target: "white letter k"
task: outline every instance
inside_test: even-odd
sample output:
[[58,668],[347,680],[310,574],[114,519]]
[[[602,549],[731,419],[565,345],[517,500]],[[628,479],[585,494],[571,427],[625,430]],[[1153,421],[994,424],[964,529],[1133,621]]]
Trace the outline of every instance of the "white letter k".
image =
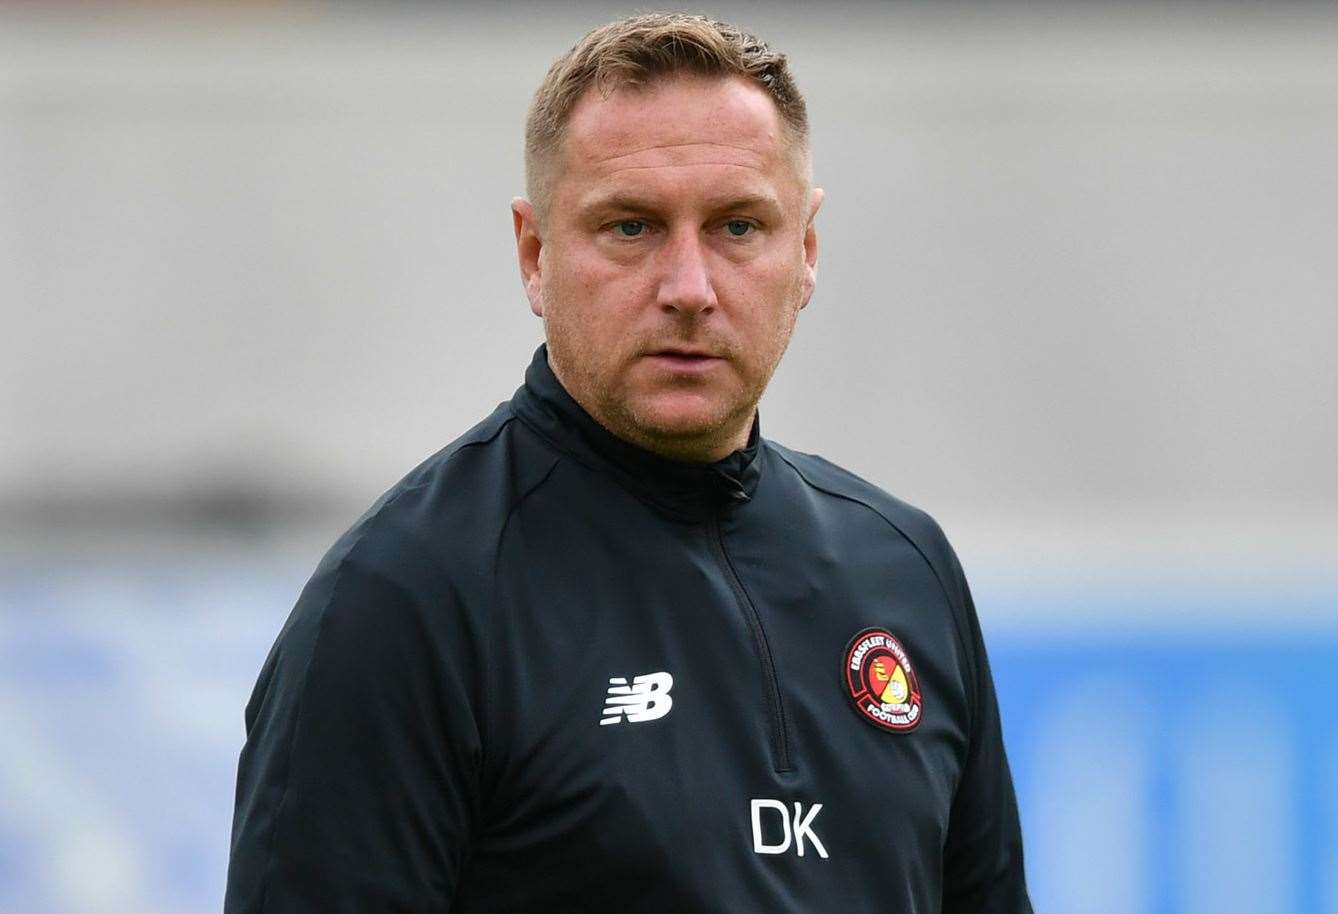
[[793,835],[797,850],[798,856],[802,857],[804,853],[804,840],[806,835],[822,858],[827,860],[828,856],[824,846],[817,835],[812,829],[812,822],[824,804],[818,803],[811,806],[806,816],[803,815],[802,805],[796,801],[795,806]]

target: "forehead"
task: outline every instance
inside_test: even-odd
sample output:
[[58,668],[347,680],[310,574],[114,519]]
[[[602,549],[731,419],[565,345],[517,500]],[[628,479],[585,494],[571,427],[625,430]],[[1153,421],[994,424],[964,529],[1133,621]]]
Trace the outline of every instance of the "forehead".
[[564,142],[565,175],[590,181],[615,180],[619,182],[687,175],[704,168],[773,178],[794,167],[788,152],[784,127],[774,103],[761,88],[740,77],[717,78],[678,75],[642,88],[620,88],[606,97],[592,87],[573,106]]

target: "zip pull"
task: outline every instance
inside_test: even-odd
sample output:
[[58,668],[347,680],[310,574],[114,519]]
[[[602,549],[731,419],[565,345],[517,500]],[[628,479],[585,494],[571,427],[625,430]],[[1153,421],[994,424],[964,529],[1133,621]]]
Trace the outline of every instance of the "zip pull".
[[736,503],[741,504],[750,501],[751,497],[740,480],[723,470],[714,469],[715,478],[718,485],[729,499]]

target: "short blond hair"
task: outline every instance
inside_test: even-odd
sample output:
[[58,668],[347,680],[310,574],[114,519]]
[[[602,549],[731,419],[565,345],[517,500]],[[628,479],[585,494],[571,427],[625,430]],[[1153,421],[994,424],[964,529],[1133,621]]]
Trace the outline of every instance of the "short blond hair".
[[619,88],[640,88],[667,77],[684,74],[712,77],[741,76],[764,90],[774,102],[788,134],[789,145],[797,155],[802,179],[808,181],[808,122],[805,102],[789,71],[786,56],[736,26],[702,16],[677,13],[654,13],[620,19],[595,29],[552,64],[534,97],[527,116],[525,162],[527,195],[541,215],[545,212],[555,163],[572,110],[579,99],[592,85],[606,97]]

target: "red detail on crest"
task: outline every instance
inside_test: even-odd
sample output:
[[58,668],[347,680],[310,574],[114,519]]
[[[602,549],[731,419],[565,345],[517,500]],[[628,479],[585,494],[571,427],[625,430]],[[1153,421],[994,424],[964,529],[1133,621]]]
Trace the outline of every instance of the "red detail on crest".
[[[868,628],[855,635],[843,654],[842,686],[857,713],[871,725],[894,732],[906,732],[918,726],[923,715],[923,701],[914,667],[903,646],[889,631],[879,628]],[[907,694],[903,701],[883,702],[882,697],[890,683],[897,682],[903,677]]]

